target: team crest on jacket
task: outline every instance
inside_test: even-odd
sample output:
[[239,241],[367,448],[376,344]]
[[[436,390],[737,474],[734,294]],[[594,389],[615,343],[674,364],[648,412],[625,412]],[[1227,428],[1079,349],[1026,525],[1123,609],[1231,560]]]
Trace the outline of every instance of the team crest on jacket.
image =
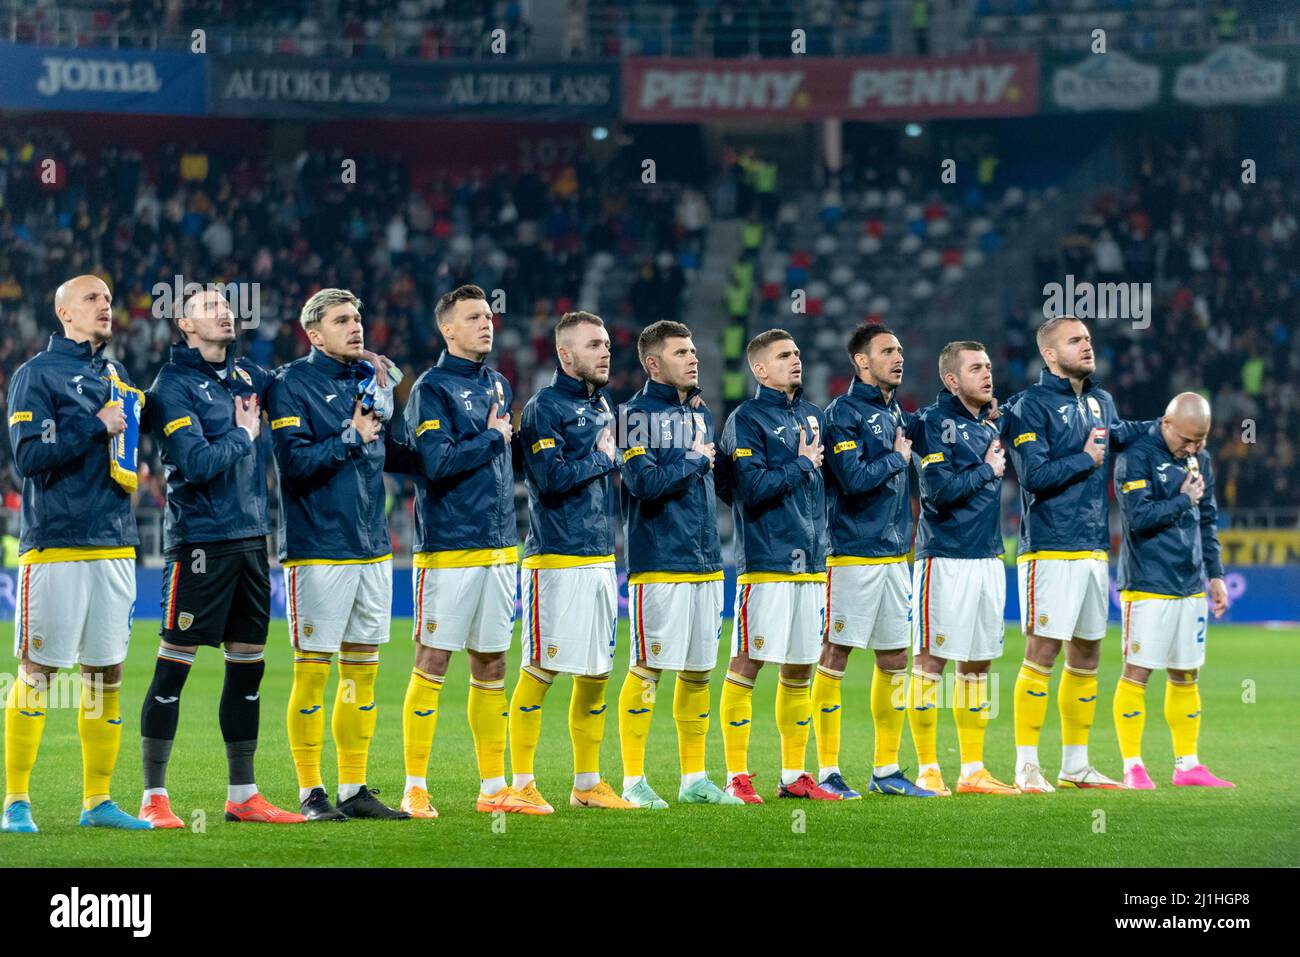
[[1102,418],[1102,410],[1099,402],[1094,396],[1087,396],[1087,403],[1090,410],[1095,418]]
[[252,388],[253,383],[250,374],[244,369],[236,366],[235,371],[239,378],[246,384]]
[[819,434],[819,423],[817,417],[814,415],[809,415],[806,417],[810,430],[815,440]]
[[547,656],[552,659],[555,658],[558,653],[558,646],[554,645],[547,645]]
[[193,623],[194,617],[192,613],[185,612],[179,614],[177,620],[178,627],[181,631],[185,631],[189,629]]
[[658,642],[650,644],[650,650],[652,655],[657,657],[661,654],[662,650],[662,644]]
[[499,404],[504,407],[505,401],[504,390],[500,380],[495,380],[495,390]]

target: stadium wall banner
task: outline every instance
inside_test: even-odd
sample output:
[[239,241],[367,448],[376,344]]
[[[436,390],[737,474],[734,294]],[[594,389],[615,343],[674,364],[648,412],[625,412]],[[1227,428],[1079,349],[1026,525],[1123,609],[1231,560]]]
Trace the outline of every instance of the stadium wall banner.
[[51,48],[19,44],[0,43],[0,108],[184,115],[203,115],[206,110],[208,56],[184,53],[146,52],[100,48]]
[[341,115],[402,118],[434,116],[540,120],[595,120],[616,118],[619,104],[619,71],[616,63],[588,62],[537,62],[492,64],[478,61],[436,63],[340,61],[302,58],[274,60],[249,56],[214,56],[208,79],[208,102],[213,115],[283,118],[336,118]]
[[1240,44],[1226,44],[1209,51],[1143,55],[1139,58],[1117,51],[1102,54],[1048,55],[1043,58],[1043,112],[1124,111],[1181,106],[1199,108],[1223,106],[1261,105],[1300,100],[1300,52],[1293,47],[1252,47]]
[[[1295,598],[1300,591],[1300,564],[1283,566],[1228,566],[1225,578],[1232,604],[1222,622],[1300,621],[1300,605]],[[136,619],[156,621],[160,618],[163,568],[137,568],[137,600],[134,614]],[[394,568],[392,613],[395,618],[410,618],[413,614],[412,577],[409,568]],[[7,568],[0,571],[0,618],[14,622],[17,569]],[[270,575],[272,590],[272,618],[284,620],[285,616],[285,593],[284,576],[277,568]],[[1007,604],[1005,615],[1008,622],[1019,621],[1016,568],[1007,567]],[[735,566],[727,566],[725,570],[724,617],[732,617],[735,587]],[[627,614],[626,572],[619,570],[619,612],[624,618]],[[1112,575],[1111,586],[1110,620],[1118,623],[1120,616],[1119,600]]]
[[629,58],[623,65],[623,116],[625,120],[657,122],[706,122],[730,119],[802,121],[836,117],[848,120],[888,121],[942,118],[1023,116],[1037,113],[1039,69],[1037,53],[925,58],[877,57],[851,58],[798,58],[760,61],[654,58]]

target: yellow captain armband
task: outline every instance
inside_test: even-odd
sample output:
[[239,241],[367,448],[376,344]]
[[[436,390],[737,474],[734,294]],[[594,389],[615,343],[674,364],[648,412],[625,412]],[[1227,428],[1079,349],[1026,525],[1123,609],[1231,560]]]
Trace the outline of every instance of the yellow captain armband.
[[628,449],[623,455],[623,461],[625,462],[637,456],[646,454],[646,447],[637,446]]
[[848,440],[836,444],[833,448],[833,454],[838,454],[842,452],[856,449],[857,445],[856,441]]
[[920,467],[924,468],[931,464],[938,463],[944,461],[944,452],[936,452],[921,458]]
[[[178,430],[191,425],[192,423],[191,417],[185,416],[173,420],[167,423],[164,427],[163,431],[165,437],[168,437]],[[272,427],[275,427],[274,422]]]
[[[276,418],[271,421],[271,429],[275,430],[286,427],[296,427],[301,425],[301,421],[300,417],[294,416],[285,416],[287,417]],[[188,424],[188,418],[185,423]]]
[[1026,432],[1016,436],[1013,440],[1013,446],[1018,447],[1022,444],[1028,442],[1037,442],[1037,436],[1035,432]]
[[748,448],[737,448],[732,455],[733,460],[739,458],[752,456],[752,450]]
[[31,422],[33,418],[31,411],[20,411],[12,414],[9,419],[9,423],[10,427],[23,422]]
[[415,433],[416,437],[418,437],[427,431],[434,430],[440,430],[441,426],[440,419],[434,419],[421,422],[417,427]]
[[1148,485],[1147,480],[1143,479],[1124,482],[1121,488],[1122,493],[1127,493],[1133,490],[1143,489]]
[[542,438],[535,442],[531,447],[532,454],[535,454],[543,450],[555,448],[555,438]]

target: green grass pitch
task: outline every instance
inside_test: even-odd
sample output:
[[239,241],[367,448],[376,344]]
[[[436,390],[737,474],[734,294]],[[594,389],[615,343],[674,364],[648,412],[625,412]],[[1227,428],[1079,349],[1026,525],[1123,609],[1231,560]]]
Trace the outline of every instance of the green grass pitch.
[[[767,805],[746,808],[679,806],[656,812],[578,811],[567,807],[572,761],[566,725],[570,680],[561,677],[547,699],[537,765],[540,787],[558,811],[550,817],[490,816],[473,811],[477,779],[465,711],[467,669],[464,656],[455,657],[446,684],[428,778],[440,820],[275,826],[223,823],[226,763],[216,717],[222,670],[219,651],[203,648],[186,688],[169,781],[175,811],[191,822],[201,811],[207,826],[178,832],[124,833],[79,829],[80,759],[73,711],[51,709],[32,786],[39,836],[0,835],[0,862],[7,866],[687,866],[1123,866],[1127,867],[1294,866],[1300,862],[1300,816],[1293,791],[1300,775],[1295,716],[1300,697],[1295,630],[1223,625],[1212,629],[1210,659],[1202,681],[1205,714],[1199,752],[1214,771],[1239,785],[1226,791],[1172,789],[1169,734],[1162,718],[1163,680],[1152,681],[1144,750],[1157,792],[1071,792],[1010,798],[967,796],[922,801],[874,796],[843,804],[773,800],[780,754],[773,716],[774,668],[763,671],[756,693],[750,764]],[[397,620],[382,656],[378,698],[381,710],[370,762],[370,784],[395,804],[403,786],[400,709],[411,662],[410,622]],[[281,806],[296,807],[296,789],[283,716],[291,677],[285,624],[272,622],[258,767],[260,789]],[[115,797],[128,811],[137,809],[141,787],[137,719],[157,648],[157,623],[136,624],[125,678],[123,747],[114,782]],[[865,791],[870,759],[869,655],[855,651],[844,684],[843,767],[848,780]],[[988,730],[986,756],[994,774],[1008,780],[1013,770],[1012,687],[1024,640],[1011,626],[999,671],[999,713]],[[672,803],[676,796],[678,771],[669,679],[654,718],[647,767],[652,785]],[[1109,708],[1119,665],[1118,635],[1113,629],[1105,646],[1092,758],[1102,771],[1116,776],[1121,768]],[[621,783],[616,700],[627,658],[626,622],[622,622],[602,758],[603,774],[617,788]],[[1040,750],[1049,776],[1059,767],[1058,668]],[[721,669],[715,672],[708,769],[715,782],[723,782],[722,741],[716,719]],[[950,787],[955,785],[958,759],[952,717],[940,717],[940,755]],[[333,786],[334,755],[326,743],[325,778]],[[903,763],[916,767],[909,734],[904,734]],[[513,688],[519,652],[516,641],[507,683]],[[810,740],[808,763],[815,772],[816,755]],[[11,622],[0,636],[12,640]]]

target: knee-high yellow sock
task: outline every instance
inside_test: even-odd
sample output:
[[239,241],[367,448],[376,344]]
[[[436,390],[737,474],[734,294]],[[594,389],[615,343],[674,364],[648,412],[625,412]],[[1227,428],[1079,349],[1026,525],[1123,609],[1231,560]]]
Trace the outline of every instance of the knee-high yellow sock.
[[644,777],[644,764],[646,745],[651,723],[660,673],[652,669],[633,666],[627,674],[620,693],[618,720],[624,777]]
[[1098,691],[1097,673],[1095,669],[1077,669],[1067,665],[1064,669],[1059,689],[1058,702],[1062,731],[1062,742],[1066,747],[1088,745],[1090,729],[1095,719]]
[[1038,746],[1048,707],[1050,670],[1028,660],[1023,660],[1014,687],[1014,723],[1016,748]]
[[818,759],[820,768],[838,767],[841,739],[841,686],[844,672],[817,665],[812,685],[812,710]]
[[675,679],[673,703],[673,715],[677,731],[681,775],[705,773],[706,768],[706,745],[709,722],[710,702],[709,675],[705,672],[678,673]]
[[530,665],[522,668],[510,701],[508,727],[512,772],[517,781],[522,777],[532,778],[533,774],[534,758],[540,734],[542,705],[546,694],[551,688],[553,679],[544,672]]
[[302,652],[295,656],[293,664],[293,679],[287,711],[287,733],[298,782],[300,788],[322,787],[321,758],[324,730],[324,695],[329,673],[330,660],[328,656]]
[[569,727],[573,750],[575,774],[599,773],[600,746],[603,738],[606,708],[605,697],[607,675],[598,677],[574,675],[569,712]]
[[908,687],[908,721],[917,755],[918,764],[923,768],[928,765],[938,766],[937,749],[937,733],[939,701],[939,691],[943,677],[938,674],[929,674],[919,670],[913,670]]
[[1113,701],[1113,715],[1121,756],[1126,762],[1135,761],[1140,762],[1142,737],[1145,724],[1145,704],[1146,684],[1122,677],[1118,682]]
[[409,777],[425,778],[427,771],[432,742],[436,731],[439,696],[445,678],[415,668],[412,672],[404,700],[402,724],[405,773]]
[[45,723],[47,692],[44,677],[37,678],[38,685],[28,684],[29,678],[20,669],[16,680],[10,690],[5,702],[5,807],[17,800],[30,801],[29,789],[30,776],[35,764]]
[[339,682],[332,718],[332,729],[338,760],[339,785],[365,785],[370,743],[373,737],[377,716],[375,688],[379,659],[378,652],[344,652],[339,653]]
[[118,755],[121,741],[120,683],[111,684],[90,680],[83,674],[78,714],[78,727],[83,761],[83,807],[89,810],[109,798],[111,779]]
[[725,758],[728,778],[748,772],[748,748],[751,728],[754,680],[729,670],[726,675],[721,694],[720,708]]
[[953,708],[962,765],[982,764],[985,732],[989,707],[987,675],[964,675],[958,674]]
[[903,693],[903,684],[906,680],[906,670],[886,671],[877,666],[873,670],[871,693],[871,709],[874,732],[874,767],[881,768],[897,765],[906,713],[906,697]]
[[1171,732],[1175,758],[1180,758],[1197,754],[1202,705],[1197,681],[1181,682],[1170,679],[1167,683],[1164,707],[1164,715]]
[[472,733],[479,772],[481,782],[489,782],[499,785],[484,793],[494,793],[504,785],[505,767],[505,753],[508,718],[504,685],[504,680],[483,680],[471,678],[467,705],[469,725]]
[[806,751],[812,716],[811,679],[791,679],[781,676],[778,681],[775,710],[777,725],[781,741],[782,771],[804,771]]

